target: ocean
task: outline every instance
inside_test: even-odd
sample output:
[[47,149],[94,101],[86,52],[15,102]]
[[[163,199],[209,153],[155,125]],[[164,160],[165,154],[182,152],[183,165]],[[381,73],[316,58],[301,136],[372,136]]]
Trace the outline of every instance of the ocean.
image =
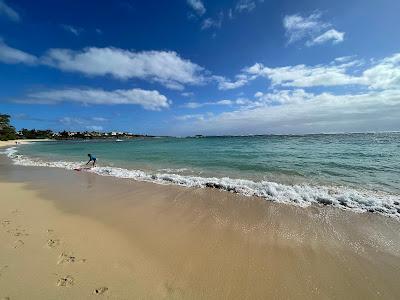
[[233,137],[166,138],[146,138],[121,141],[109,140],[64,141],[33,143],[10,148],[6,151],[16,164],[31,166],[40,166],[64,168],[72,170],[87,162],[87,153],[95,155],[98,160],[98,165],[88,171],[105,176],[112,176],[162,184],[174,184],[192,187],[215,188],[245,195],[262,197],[267,200],[302,206],[316,205],[330,205],[359,212],[379,213],[400,220],[400,133],[369,134],[333,134],[284,136],[280,135]]

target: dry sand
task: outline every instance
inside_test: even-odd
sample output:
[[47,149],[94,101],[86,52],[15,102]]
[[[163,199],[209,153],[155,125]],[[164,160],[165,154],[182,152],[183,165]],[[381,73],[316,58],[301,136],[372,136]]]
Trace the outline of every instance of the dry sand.
[[0,141],[0,148],[3,147],[5,147],[19,145],[25,144],[33,142],[54,141],[55,140],[49,139],[25,139],[23,140],[16,140]]
[[103,177],[88,173],[33,167],[12,166],[4,157],[0,162],[0,296],[12,299],[85,299],[98,296],[113,299],[270,299],[400,299],[400,225],[397,221],[373,214],[357,214],[327,207],[311,207],[306,209],[288,205],[280,205],[256,198],[245,197],[211,189],[192,189],[174,186],[165,186]]

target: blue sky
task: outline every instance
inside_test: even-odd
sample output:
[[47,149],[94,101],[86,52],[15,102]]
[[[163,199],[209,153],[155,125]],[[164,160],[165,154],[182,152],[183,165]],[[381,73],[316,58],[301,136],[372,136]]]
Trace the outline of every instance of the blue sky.
[[400,2],[395,0],[367,1],[300,1],[244,0],[218,1],[196,0],[165,1],[23,1],[0,0],[0,112],[10,114],[16,127],[62,130],[78,130],[129,131],[137,133],[172,135],[213,134],[267,134],[382,131],[400,130],[400,17]]

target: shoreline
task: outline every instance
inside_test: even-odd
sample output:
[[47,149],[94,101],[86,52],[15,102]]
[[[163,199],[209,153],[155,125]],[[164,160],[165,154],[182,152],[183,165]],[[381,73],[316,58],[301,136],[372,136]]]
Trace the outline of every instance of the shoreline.
[[[1,220],[8,219],[13,226],[11,233],[2,228],[1,234],[9,239],[1,239],[0,251],[8,251],[0,263],[7,266],[0,278],[0,291],[9,293],[0,297],[27,296],[39,287],[48,295],[58,298],[90,297],[96,288],[107,287],[106,296],[117,299],[128,299],[133,297],[158,298],[289,298],[308,299],[312,298],[375,297],[391,299],[400,295],[397,279],[400,275],[400,251],[399,222],[378,215],[358,214],[329,207],[315,207],[301,208],[211,189],[201,189],[160,185],[51,168],[14,166],[3,157],[0,161],[0,181],[5,200],[0,201]],[[48,259],[45,226],[57,229],[57,239],[68,242],[69,247],[53,249]],[[20,288],[16,276],[23,273],[27,282],[33,274],[38,275],[34,286]],[[57,287],[58,280],[53,273],[74,277],[74,285]],[[77,262],[57,264],[63,252],[75,257]],[[19,239],[24,240],[23,247],[15,249],[11,245]],[[16,208],[20,213],[20,217],[11,217]],[[16,228],[23,235],[13,236]],[[30,236],[24,236],[23,228]],[[84,264],[79,259],[87,259]],[[29,258],[33,254],[37,259]]]
[[[385,192],[335,185],[284,184],[271,181],[254,181],[245,179],[224,177],[202,177],[194,175],[185,175],[177,173],[172,173],[154,172],[123,168],[115,166],[102,166],[97,165],[96,167],[85,171],[87,172],[107,177],[113,177],[123,179],[131,179],[140,182],[149,182],[157,184],[183,186],[189,188],[200,188],[220,190],[248,197],[258,197],[264,200],[289,205],[293,205],[301,207],[315,206],[321,206],[326,207],[331,206],[344,211],[351,211],[359,213],[378,214],[400,221],[400,199],[399,195]],[[16,165],[45,167],[74,170],[83,162],[59,161],[47,161],[39,159],[33,159],[28,156],[18,155],[18,145],[11,145],[6,154]],[[39,142],[48,140],[36,140]]]
[[16,140],[0,141],[0,148],[4,147],[8,147],[21,145],[30,143],[35,142],[43,142],[56,141],[53,139],[18,139]]

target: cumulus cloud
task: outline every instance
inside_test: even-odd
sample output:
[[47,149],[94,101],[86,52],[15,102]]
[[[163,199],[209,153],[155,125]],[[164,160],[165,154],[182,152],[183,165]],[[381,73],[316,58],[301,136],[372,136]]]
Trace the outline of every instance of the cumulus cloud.
[[263,77],[269,79],[271,87],[294,87],[301,88],[320,87],[347,86],[353,85],[373,89],[382,89],[395,88],[400,85],[400,53],[396,53],[391,56],[378,60],[371,64],[367,65],[351,56],[337,58],[333,61],[327,64],[322,64],[311,66],[303,64],[299,65],[279,67],[274,68],[265,66],[261,63],[256,63],[249,67],[244,68],[240,74],[235,77],[239,80],[233,82],[223,77],[212,76],[218,83],[220,89],[231,89],[243,86],[256,78]]
[[[369,131],[398,130],[398,117],[400,113],[400,89],[372,91],[362,93],[337,95],[329,93],[322,93],[318,94],[308,93],[301,89],[299,90],[277,91],[263,95],[264,99],[258,100],[257,105],[250,105],[230,112],[226,112],[198,120],[190,121],[181,127],[181,133],[190,132],[195,132],[207,134],[259,134],[274,133],[278,134],[291,133],[351,132],[358,131]],[[281,105],[276,105],[277,101]]]
[[4,16],[8,18],[10,20],[15,22],[19,22],[21,18],[20,17],[20,16],[14,9],[7,5],[5,1],[4,0],[0,0],[0,16]]
[[249,74],[266,77],[271,81],[271,85],[275,86],[279,85],[284,86],[302,87],[323,86],[331,86],[355,84],[361,84],[365,81],[361,78],[350,75],[346,73],[347,69],[346,65],[320,65],[314,66],[300,65],[272,68],[266,67],[259,63],[258,63],[246,69]]
[[236,77],[236,81],[231,81],[228,79],[222,76],[220,76],[214,75],[212,78],[217,81],[218,85],[218,88],[221,90],[226,90],[235,89],[243,86],[248,83],[249,79],[247,76],[241,74]]
[[147,51],[137,52],[110,47],[102,48],[91,47],[86,48],[81,51],[77,51],[66,49],[52,49],[47,52],[42,61],[46,64],[64,71],[77,72],[93,76],[99,76],[110,75],[119,79],[124,79],[137,78],[150,80],[158,82],[170,88],[177,89],[182,89],[184,85],[189,84],[195,85],[203,83],[204,79],[202,74],[203,68],[189,60],[181,58],[176,52],[170,51]]
[[202,16],[206,11],[206,9],[202,1],[200,0],[187,0],[188,5],[200,16]]
[[104,76],[108,75],[123,80],[135,78],[157,82],[168,88],[178,90],[183,90],[186,85],[199,85],[206,82],[205,71],[202,67],[186,59],[181,58],[175,51],[147,51],[137,52],[110,47],[102,48],[91,47],[78,51],[67,49],[49,49],[46,54],[39,58],[35,56],[17,49],[8,46],[0,38],[0,62],[9,63],[41,64],[45,65],[69,72],[78,72],[90,76]]
[[26,98],[17,100],[15,101],[20,103],[41,104],[55,104],[63,102],[74,102],[86,105],[117,105],[121,104],[132,105],[139,105],[148,110],[158,110],[169,107],[170,103],[165,96],[154,90],[153,91],[138,89],[105,91],[101,89],[86,89],[70,88],[72,89],[53,90],[31,93]]
[[24,64],[35,64],[37,61],[37,57],[35,57],[35,56],[22,51],[11,47],[7,45],[0,39],[0,62],[11,64],[23,63]]
[[363,80],[366,82],[371,89],[379,89],[400,88],[400,52],[389,57],[383,59],[379,61],[372,67],[364,71],[362,75]]
[[272,87],[279,86],[305,87],[322,86],[332,86],[356,84],[367,84],[365,79],[360,77],[356,77],[347,73],[349,68],[360,62],[355,60],[353,61],[340,64],[335,63],[333,64],[311,66],[303,65],[298,65],[272,68],[264,66],[262,63],[256,63],[249,67],[244,68],[240,74],[236,75],[236,80],[232,81],[222,76],[215,76],[211,77],[218,83],[218,88],[221,90],[227,90],[239,88],[247,84],[251,81],[259,77],[264,77],[270,80]]
[[305,90],[301,89],[294,90],[278,90],[271,93],[264,93],[259,92],[254,96],[258,99],[249,105],[251,107],[256,107],[280,104],[278,105],[291,104],[301,104],[305,101],[310,99],[315,96],[310,93],[305,92]]
[[344,39],[344,32],[340,32],[333,28],[332,24],[321,20],[322,15],[318,11],[308,16],[302,16],[298,14],[290,15],[285,16],[283,20],[283,24],[288,41],[288,45],[289,44],[305,40],[305,45],[309,46],[318,45],[331,41],[335,44],[342,42]]

